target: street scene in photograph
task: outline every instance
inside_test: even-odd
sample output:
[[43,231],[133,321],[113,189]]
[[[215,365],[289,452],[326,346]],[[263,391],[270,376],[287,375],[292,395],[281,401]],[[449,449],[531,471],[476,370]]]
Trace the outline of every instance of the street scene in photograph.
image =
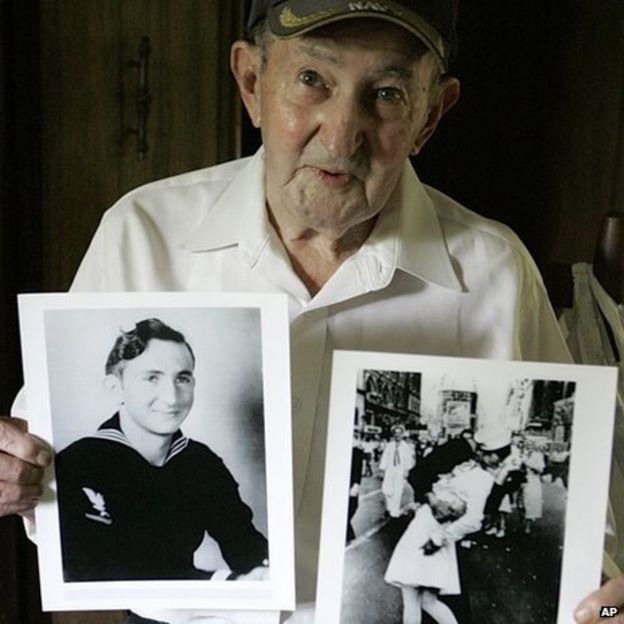
[[492,624],[547,624],[556,621],[562,558],[575,387],[575,383],[558,380],[517,379],[508,384],[447,376],[431,379],[420,373],[368,370],[361,373],[358,382],[352,454],[341,613],[340,623],[467,624],[486,621]]

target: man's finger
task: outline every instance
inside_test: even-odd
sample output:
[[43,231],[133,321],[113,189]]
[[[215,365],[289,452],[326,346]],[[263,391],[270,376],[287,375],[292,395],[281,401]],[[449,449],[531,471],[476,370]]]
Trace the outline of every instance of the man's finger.
[[19,419],[15,419],[4,417],[0,417],[0,451],[29,463],[43,467],[48,465],[51,461],[52,457],[52,453],[49,447],[40,439],[28,433],[24,429],[24,422]]
[[28,432],[28,423],[26,419],[17,417],[0,417],[0,421],[2,420],[6,420],[14,425],[21,431],[25,433]]
[[42,488],[40,484],[32,485],[21,485],[0,481],[0,517],[11,515],[17,513],[25,513],[32,510],[37,504],[42,492]]
[[0,505],[20,505],[26,502],[29,502],[39,498],[43,491],[42,484],[21,485],[0,481]]
[[24,517],[34,517],[33,512],[40,499],[35,498],[18,503],[8,504],[0,504],[0,517],[18,514]]
[[13,456],[0,452],[0,481],[8,482],[17,484],[28,485],[32,485],[39,484],[43,477],[43,468],[26,462]]
[[604,621],[609,621],[613,624],[620,622],[624,623],[624,614],[616,618],[601,619],[599,610],[603,607],[618,607],[624,613],[624,576],[620,576],[610,580],[597,590],[591,594],[580,603],[575,612],[575,619],[578,624],[592,624]]

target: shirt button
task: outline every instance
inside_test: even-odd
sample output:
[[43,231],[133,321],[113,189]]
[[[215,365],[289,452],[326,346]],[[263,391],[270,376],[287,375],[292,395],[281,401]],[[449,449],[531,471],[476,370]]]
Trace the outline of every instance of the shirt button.
[[300,409],[302,404],[301,399],[297,396],[293,396],[292,399],[292,408],[293,412],[298,412]]

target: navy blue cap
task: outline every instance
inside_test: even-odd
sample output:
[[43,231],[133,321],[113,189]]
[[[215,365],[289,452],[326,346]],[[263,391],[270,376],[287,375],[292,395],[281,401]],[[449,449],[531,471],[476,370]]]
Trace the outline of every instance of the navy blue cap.
[[265,17],[271,32],[279,38],[287,38],[304,34],[322,26],[346,19],[369,17],[382,19],[402,26],[420,38],[423,42],[437,57],[446,69],[456,49],[456,21],[458,0],[389,0],[367,1],[323,0],[252,0],[247,23],[248,32]]

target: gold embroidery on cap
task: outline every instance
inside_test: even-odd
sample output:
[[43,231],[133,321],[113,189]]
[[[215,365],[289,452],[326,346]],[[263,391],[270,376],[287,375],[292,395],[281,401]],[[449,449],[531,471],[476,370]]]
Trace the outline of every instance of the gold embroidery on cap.
[[279,19],[281,25],[287,28],[295,28],[308,25],[324,18],[329,17],[341,11],[338,9],[331,9],[315,13],[305,16],[298,16],[292,12],[290,8],[284,8],[280,14]]
[[349,2],[349,9],[352,11],[368,11],[389,12],[393,12],[389,7],[382,3],[370,1],[364,2]]

